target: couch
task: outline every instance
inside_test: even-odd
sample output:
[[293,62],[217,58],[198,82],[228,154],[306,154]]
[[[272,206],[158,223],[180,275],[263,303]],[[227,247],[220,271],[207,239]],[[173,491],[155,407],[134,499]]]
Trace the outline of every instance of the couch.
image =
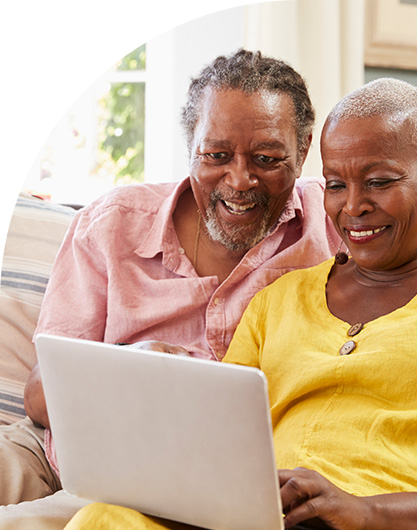
[[[52,204],[22,192],[18,198],[11,220],[5,245],[1,277],[0,296],[0,424],[9,424],[24,417],[23,393],[26,380],[36,360],[36,353],[32,339],[45,290],[56,254],[75,211],[72,207]],[[0,530],[61,530],[76,511],[88,502],[78,499],[61,491],[43,499],[0,507]]]

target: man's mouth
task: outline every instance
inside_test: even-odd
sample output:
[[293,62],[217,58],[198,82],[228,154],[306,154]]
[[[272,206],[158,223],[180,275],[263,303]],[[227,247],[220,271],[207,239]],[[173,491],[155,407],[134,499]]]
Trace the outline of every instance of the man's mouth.
[[388,226],[389,225],[386,225],[375,229],[371,229],[358,231],[346,229],[347,232],[350,238],[356,239],[361,238],[372,236],[377,234],[385,230]]
[[271,209],[271,197],[265,192],[253,191],[226,193],[214,189],[210,194],[210,200],[206,212],[205,222],[208,233],[213,240],[221,243],[229,250],[235,252],[250,249],[266,236],[270,229]]
[[239,204],[235,203],[224,200],[222,202],[230,212],[236,215],[242,215],[249,211],[254,209],[256,205],[255,203]]

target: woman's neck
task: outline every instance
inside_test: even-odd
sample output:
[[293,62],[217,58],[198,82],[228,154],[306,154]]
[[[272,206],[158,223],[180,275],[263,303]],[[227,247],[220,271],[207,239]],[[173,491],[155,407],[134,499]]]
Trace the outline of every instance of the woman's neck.
[[417,264],[411,264],[389,271],[372,271],[358,266],[352,258],[344,265],[334,265],[330,273],[326,287],[326,293],[328,309],[334,316],[351,324],[359,322],[366,323],[388,314],[402,307],[411,301],[417,293]]
[[417,275],[417,263],[413,261],[398,268],[385,271],[372,270],[361,267],[352,260],[352,270],[354,275],[354,279],[362,285],[369,287],[376,287],[380,286],[391,287],[398,287],[412,283],[414,283]]

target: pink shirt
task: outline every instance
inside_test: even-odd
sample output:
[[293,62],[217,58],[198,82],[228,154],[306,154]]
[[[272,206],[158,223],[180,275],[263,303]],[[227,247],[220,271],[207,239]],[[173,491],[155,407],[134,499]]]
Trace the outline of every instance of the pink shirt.
[[189,187],[189,178],[180,183],[123,186],[116,189],[78,212],[72,223],[57,257],[44,299],[36,333],[46,333],[113,343],[154,339],[183,346],[195,356],[218,360],[223,358],[242,314],[254,294],[280,276],[291,270],[311,266],[327,259],[335,252],[339,239],[325,214],[323,207],[323,179],[303,179],[298,179],[296,187],[284,210],[274,231],[248,252],[224,282],[219,284],[217,277],[199,277],[180,245],[174,227],[172,215],[179,196]]
[[[244,310],[255,293],[288,271],[314,265],[327,259],[336,252],[339,239],[324,211],[323,204],[324,179],[297,179],[296,186],[273,232],[248,252],[224,282],[219,284],[217,277],[199,277],[180,245],[174,227],[172,215],[179,196],[190,186],[189,178],[178,184],[139,185],[119,187],[78,212],[71,225],[59,252],[48,284],[35,334],[45,333],[111,343],[140,341],[154,339],[182,346],[195,356],[216,360],[223,358]],[[53,469],[59,474],[50,430],[45,431],[45,454]]]

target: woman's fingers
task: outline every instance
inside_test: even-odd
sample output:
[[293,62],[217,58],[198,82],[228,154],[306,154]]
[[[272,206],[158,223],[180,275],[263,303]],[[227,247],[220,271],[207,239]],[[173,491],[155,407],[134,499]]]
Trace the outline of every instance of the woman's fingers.
[[348,494],[337,487],[317,472],[303,468],[297,468],[293,470],[279,470],[283,510],[286,515],[285,522],[286,527],[290,527],[307,520],[317,518],[335,530],[357,530],[362,529],[368,507],[365,499]]

